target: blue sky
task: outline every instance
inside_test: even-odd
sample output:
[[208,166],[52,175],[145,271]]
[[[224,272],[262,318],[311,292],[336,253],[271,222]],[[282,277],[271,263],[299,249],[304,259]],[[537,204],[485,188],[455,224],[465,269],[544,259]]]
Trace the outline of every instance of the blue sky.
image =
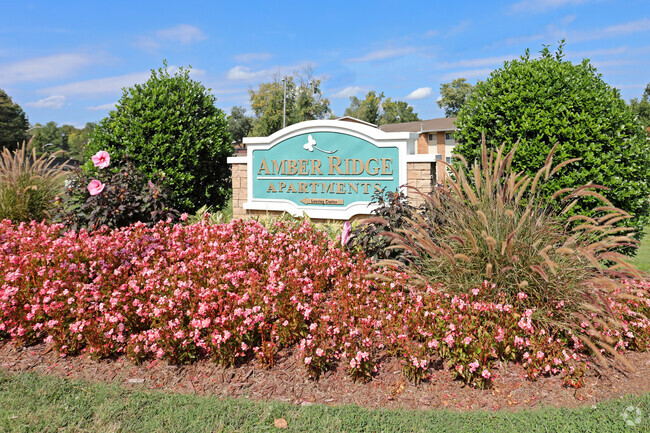
[[383,92],[387,97],[408,101],[423,119],[444,116],[436,104],[441,84],[463,76],[472,83],[485,79],[506,60],[521,56],[527,47],[536,55],[545,43],[555,48],[559,40],[566,37],[565,58],[577,62],[589,57],[608,84],[619,89],[624,100],[641,96],[650,78],[650,0],[608,0],[412,1],[331,1],[327,2],[219,1],[49,1],[2,1],[3,24],[0,28],[0,87],[22,106],[32,124],[52,121],[82,126],[85,122],[101,120],[121,97],[122,87],[145,82],[151,70],[161,67],[164,59],[172,66],[193,66],[192,77],[213,90],[218,106],[229,113],[233,105],[249,106],[249,89],[276,76],[300,72],[310,65],[323,81],[322,89],[336,115],[342,115],[352,95],[363,97],[368,90]]

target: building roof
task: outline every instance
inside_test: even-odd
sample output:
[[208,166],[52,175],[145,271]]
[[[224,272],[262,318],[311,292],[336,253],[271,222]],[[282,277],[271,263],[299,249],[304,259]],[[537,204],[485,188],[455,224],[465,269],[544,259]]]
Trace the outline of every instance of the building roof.
[[373,124],[351,116],[344,116],[336,119],[337,120],[342,121],[346,121],[350,122],[363,124],[369,126],[377,128],[377,124]]
[[441,118],[433,119],[411,122],[391,124],[385,124],[378,127],[385,132],[425,132],[448,131],[453,131],[457,130],[455,125],[456,117],[450,117],[448,118]]

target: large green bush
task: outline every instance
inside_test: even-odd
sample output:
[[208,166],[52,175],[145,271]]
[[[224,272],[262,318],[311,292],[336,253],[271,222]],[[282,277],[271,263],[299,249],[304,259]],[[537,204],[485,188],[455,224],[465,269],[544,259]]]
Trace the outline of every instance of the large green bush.
[[[512,164],[514,169],[532,175],[543,166],[549,150],[558,142],[555,158],[559,161],[575,158],[582,159],[543,186],[542,195],[548,198],[559,189],[577,187],[591,182],[608,188],[603,194],[615,206],[629,213],[634,218],[625,222],[641,233],[650,212],[649,201],[650,143],[617,90],[606,84],[586,58],[579,65],[563,60],[562,42],[554,55],[546,47],[541,51],[541,58],[531,59],[528,51],[519,59],[504,63],[503,67],[494,71],[486,81],[477,84],[468,100],[459,113],[457,122],[459,142],[456,152],[471,161],[481,157],[481,135],[485,134],[488,147],[499,147],[503,142],[507,153],[518,139],[520,143]],[[584,200],[567,215],[588,213],[599,205],[597,200]]]
[[90,156],[101,150],[109,152],[113,161],[121,161],[127,154],[140,171],[152,179],[159,175],[163,177],[163,186],[171,190],[171,206],[181,211],[193,213],[204,204],[221,208],[230,196],[230,171],[226,158],[232,154],[231,136],[228,132],[225,113],[214,106],[216,98],[200,83],[190,79],[188,69],[182,68],[171,76],[165,65],[164,69],[152,70],[152,75],[146,83],[126,89],[115,110],[98,124],[85,151],[87,162],[83,169],[89,172],[96,170],[89,161]]

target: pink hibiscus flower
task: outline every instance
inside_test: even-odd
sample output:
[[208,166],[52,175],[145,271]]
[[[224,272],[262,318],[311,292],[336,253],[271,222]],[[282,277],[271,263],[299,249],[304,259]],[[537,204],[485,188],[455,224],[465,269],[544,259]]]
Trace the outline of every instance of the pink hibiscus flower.
[[92,180],[91,180],[87,187],[88,190],[91,196],[94,196],[100,194],[103,190],[105,186],[105,185],[98,180],[94,179]]
[[110,156],[108,152],[104,151],[98,151],[96,154],[91,157],[91,161],[92,160],[95,167],[102,168],[102,169],[107,167],[110,163]]

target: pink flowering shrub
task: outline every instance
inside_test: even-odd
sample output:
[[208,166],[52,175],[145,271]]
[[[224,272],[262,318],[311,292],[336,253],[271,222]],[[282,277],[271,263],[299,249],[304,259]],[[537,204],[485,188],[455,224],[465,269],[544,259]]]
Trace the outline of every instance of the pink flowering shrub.
[[[523,291],[511,304],[503,293],[494,298],[491,293],[499,290],[486,283],[467,294],[448,294],[439,286],[413,287],[405,274],[386,268],[374,269],[370,260],[340,248],[340,243],[309,225],[281,221],[266,227],[257,222],[236,220],[228,224],[172,224],[163,221],[149,228],[140,222],[120,229],[72,232],[57,224],[36,223],[16,225],[7,220],[0,223],[0,335],[24,346],[47,340],[63,355],[85,353],[98,358],[125,355],[137,362],[157,357],[181,364],[205,357],[224,365],[237,365],[256,360],[263,365],[272,365],[280,349],[294,347],[308,375],[317,377],[329,369],[344,368],[354,379],[369,380],[388,356],[401,359],[406,376],[416,381],[427,379],[441,359],[460,379],[478,386],[489,385],[496,372],[493,364],[498,360],[520,362],[532,380],[541,375],[564,374],[568,385],[579,386],[587,352],[579,337],[552,329],[544,312],[528,308]],[[611,300],[611,307],[624,325],[624,331],[584,328],[585,336],[596,331],[607,335],[619,349],[645,350],[650,340],[648,283],[628,282],[621,290],[633,296]],[[564,306],[556,305],[558,315]]]
[[169,218],[177,218],[178,212],[168,206],[169,192],[161,187],[162,178],[158,177],[155,183],[143,176],[139,168],[127,159],[122,161],[112,161],[107,151],[100,151],[91,157],[95,171],[91,173],[79,169],[75,170],[67,183],[67,188],[64,197],[64,205],[58,216],[58,221],[75,230],[81,228],[95,230],[105,225],[111,228],[124,227],[139,221],[151,226],[159,221]]

